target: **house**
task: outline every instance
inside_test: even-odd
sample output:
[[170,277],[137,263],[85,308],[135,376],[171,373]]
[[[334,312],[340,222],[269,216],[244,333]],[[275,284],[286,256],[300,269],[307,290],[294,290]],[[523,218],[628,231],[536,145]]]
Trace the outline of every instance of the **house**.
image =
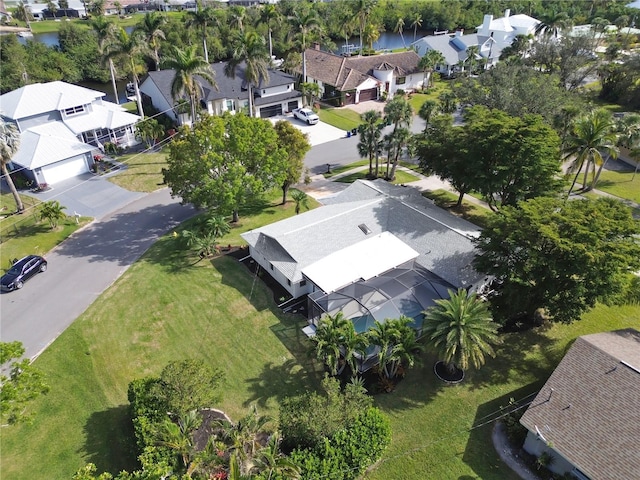
[[346,57],[323,51],[318,46],[313,49],[307,49],[305,53],[307,82],[313,82],[319,85],[323,100],[339,105],[358,103],[362,101],[379,99],[383,92],[390,96],[394,94],[398,89],[406,90],[413,90],[421,87],[424,80],[424,74],[418,67],[420,57],[413,51],[358,57]]
[[519,422],[529,430],[523,449],[536,456],[545,453],[553,459],[548,467],[557,474],[569,472],[578,479],[603,480],[625,480],[640,479],[640,332],[634,328],[582,336],[576,340],[528,408]]
[[[54,12],[49,9],[50,5],[46,3],[38,3],[32,0],[29,0],[29,2],[25,2],[26,6],[31,12],[36,21],[54,18],[61,19],[65,17],[68,18],[76,18],[85,16],[86,14],[85,6],[82,0],[69,0],[67,9],[56,8]],[[53,2],[56,7],[58,2]]]
[[518,35],[528,36],[534,34],[539,21],[527,15],[521,14],[511,16],[508,8],[503,17],[494,19],[492,15],[485,15],[483,24],[477,27],[477,32],[473,34],[466,34],[461,30],[450,35],[446,32],[436,35],[424,37],[411,44],[421,57],[431,50],[439,51],[445,57],[445,63],[436,67],[436,71],[449,77],[454,72],[464,71],[469,63],[469,57],[468,48],[477,47],[476,61],[488,68],[496,64],[502,52],[506,47],[510,46]]
[[124,148],[138,143],[135,137],[135,125],[140,117],[126,112],[122,107],[102,99],[105,93],[59,81],[27,85],[0,96],[0,115],[5,121],[15,123],[21,135],[20,148],[12,160],[13,168],[22,168],[30,179],[38,184],[53,184],[71,177],[88,172],[93,163],[93,158],[108,141]]
[[357,331],[364,331],[376,320],[383,321],[388,318],[397,318],[402,314],[414,319],[415,327],[420,329],[422,318],[421,312],[439,298],[448,298],[447,289],[461,287],[477,290],[485,279],[470,266],[474,253],[473,238],[480,234],[478,227],[439,208],[413,188],[392,185],[383,180],[358,180],[336,196],[324,200],[325,206],[242,234],[248,245],[251,258],[295,298],[308,295],[309,318],[314,322],[325,312],[333,314],[339,311],[354,321]]
[[[249,97],[247,84],[244,78],[244,64],[238,67],[235,78],[228,77],[224,74],[225,62],[220,62],[211,65],[218,89],[216,89],[205,80],[197,76],[202,92],[201,103],[210,115],[220,115],[227,111],[233,113],[248,109],[248,101]],[[269,81],[253,87],[255,116],[264,118],[280,115],[302,106],[302,94],[294,89],[295,78],[281,71],[269,69]],[[189,114],[181,114],[176,112],[176,103],[171,94],[171,85],[176,73],[172,70],[151,71],[140,87],[141,93],[150,98],[155,108],[165,113],[179,123],[190,123]]]

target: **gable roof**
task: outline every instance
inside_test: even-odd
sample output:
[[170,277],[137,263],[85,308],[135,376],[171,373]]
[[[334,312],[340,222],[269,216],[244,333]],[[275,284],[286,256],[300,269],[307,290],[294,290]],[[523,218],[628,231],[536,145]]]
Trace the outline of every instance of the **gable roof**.
[[333,86],[340,91],[353,90],[369,78],[379,82],[373,75],[374,70],[380,70],[384,71],[393,70],[399,75],[405,75],[419,71],[418,66],[421,57],[413,51],[409,51],[370,56],[352,57],[341,56],[320,50],[308,48],[305,53],[306,59],[307,76]]
[[450,214],[423,197],[415,189],[392,185],[383,180],[368,181],[358,180],[337,196],[324,200],[328,203],[320,208],[245,233],[241,236],[293,282],[302,280],[302,270],[316,262],[368,238],[358,225],[365,224],[372,236],[388,231],[418,253],[416,262],[454,286],[464,286],[473,284],[482,277],[470,265],[474,255],[474,247],[471,239],[479,234],[480,230],[474,225]]
[[0,114],[12,120],[17,120],[42,113],[61,110],[77,106],[90,104],[106,95],[105,93],[60,81],[32,84],[24,86],[0,96]]
[[640,449],[637,444],[640,437],[640,331],[627,329],[583,336],[578,338],[553,373],[520,420],[523,425],[533,432],[540,431],[545,441],[553,444],[552,448],[592,479],[626,480],[637,477],[640,460]]
[[[202,99],[207,102],[224,99],[248,99],[248,91],[246,88],[245,71],[245,64],[238,65],[234,79],[225,75],[224,70],[226,62],[218,62],[210,65],[218,88],[216,89],[207,81],[197,75],[196,77],[202,88],[203,95]],[[150,71],[143,84],[149,81],[155,84],[159,91],[170,105],[175,104],[171,92],[171,85],[175,76],[175,70],[170,70]],[[293,84],[295,81],[294,77],[283,72],[269,69],[269,81],[259,85],[258,88],[265,88]]]

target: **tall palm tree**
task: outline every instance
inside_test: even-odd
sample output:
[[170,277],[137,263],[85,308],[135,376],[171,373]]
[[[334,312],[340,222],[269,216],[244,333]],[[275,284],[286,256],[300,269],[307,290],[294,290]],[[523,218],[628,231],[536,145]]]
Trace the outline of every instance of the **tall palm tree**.
[[417,28],[421,27],[422,25],[423,20],[421,15],[419,12],[415,12],[412,18],[412,22],[410,26],[414,29],[414,34],[413,39],[414,43],[416,40],[417,32]]
[[142,69],[141,62],[141,57],[149,53],[149,48],[140,32],[134,32],[130,35],[122,28],[116,31],[113,42],[108,45],[107,58],[111,59],[118,58],[122,58],[126,60],[131,71],[132,78],[134,85],[139,114],[144,120],[144,114],[141,97],[139,89],[139,73]]
[[466,61],[469,66],[468,69],[468,74],[472,74],[476,65],[478,61],[479,51],[479,47],[476,45],[471,45],[466,49],[467,57]]
[[228,22],[230,26],[235,29],[241,32],[244,32],[244,22],[246,18],[246,8],[242,6],[234,5],[229,8]]
[[426,86],[433,86],[433,71],[436,69],[437,65],[444,64],[446,60],[444,56],[440,51],[436,50],[429,50],[420,60],[418,66],[424,73],[423,87],[427,82],[429,84]]
[[[413,112],[410,104],[402,95],[397,95],[385,105],[384,110],[385,118],[388,124],[393,124],[394,128],[388,138],[388,145],[391,146],[396,147],[401,138],[400,134],[398,134],[398,129],[401,127],[410,127],[413,117]],[[389,155],[387,159],[387,178],[389,178],[389,171],[391,159],[391,155]],[[394,158],[396,157],[394,148]]]
[[225,75],[231,78],[235,78],[236,71],[242,63],[244,66],[244,81],[246,82],[249,96],[249,116],[254,117],[254,109],[253,86],[257,86],[262,82],[269,83],[269,74],[268,69],[270,64],[270,60],[266,46],[265,39],[253,31],[248,33],[237,32],[232,44],[232,58],[229,60],[224,69]]
[[403,43],[403,47],[406,48],[406,43],[403,34],[405,23],[404,19],[401,15],[397,20],[394,29],[395,32],[400,34]]
[[[387,172],[387,179],[391,181],[395,180],[395,174],[402,149],[407,146],[412,136],[411,131],[405,127],[400,127],[395,129],[385,137],[387,142],[387,149],[391,154],[391,170]],[[387,167],[388,169],[389,162],[388,161]]]
[[0,162],[3,177],[7,183],[16,203],[17,212],[20,213],[24,211],[24,206],[11,177],[9,173],[7,165],[11,162],[12,157],[17,153],[20,145],[20,133],[15,124],[7,122],[0,117]]
[[[369,157],[369,176],[375,178],[378,174],[378,151],[380,147],[381,129],[381,113],[375,110],[369,110],[360,115],[362,123],[358,126],[359,140],[357,146],[359,155],[364,158]],[[374,156],[376,160],[375,176],[373,172],[373,162]]]
[[368,23],[365,28],[363,34],[363,38],[370,52],[374,51],[373,45],[380,37],[380,32],[384,31],[384,27],[374,23]]
[[176,46],[173,46],[170,54],[166,56],[163,62],[164,66],[175,71],[175,75],[171,85],[171,93],[174,101],[184,97],[188,97],[191,105],[191,118],[192,122],[196,123],[196,106],[198,101],[201,96],[201,85],[195,77],[196,75],[210,83],[213,87],[217,89],[217,85],[210,65],[205,59],[198,55],[196,46],[192,45],[187,47],[183,50]]
[[204,54],[204,58],[207,64],[209,64],[209,57],[206,38],[207,38],[207,28],[215,23],[217,19],[214,9],[210,7],[202,8],[199,3],[199,0],[196,0],[197,7],[195,11],[188,11],[186,25],[188,29],[192,27],[201,30]]
[[[101,56],[105,56],[107,51],[107,46],[113,39],[117,31],[115,24],[103,16],[96,16],[91,21],[91,26],[94,32],[96,33],[98,41],[98,52]],[[114,92],[115,103],[119,105],[119,99],[117,90],[115,66],[112,58],[107,58],[112,83],[112,87]]]
[[262,6],[260,16],[261,22],[267,26],[268,31],[269,53],[270,58],[273,58],[273,51],[272,28],[273,24],[278,22],[281,16],[279,11],[277,7],[273,4],[267,4]]
[[345,318],[341,311],[334,315],[325,314],[321,319],[316,330],[315,334],[312,338],[316,357],[326,365],[333,376],[338,375],[340,367],[341,347],[345,330],[351,321]]
[[496,356],[492,346],[499,343],[499,338],[497,334],[497,325],[493,322],[486,303],[477,297],[476,293],[469,295],[464,289],[460,289],[456,292],[449,290],[449,298],[436,300],[435,305],[427,309],[424,313],[425,317],[422,331],[429,346],[435,350],[447,366],[449,371],[454,371],[456,367],[466,371],[470,365],[479,369],[485,362],[485,356]]
[[543,16],[542,20],[537,26],[535,30],[535,35],[542,35],[558,39],[562,31],[568,29],[572,23],[570,18],[566,12],[554,12],[549,15]]
[[[614,123],[610,114],[605,110],[596,110],[576,119],[564,146],[564,159],[572,161],[568,171],[575,174],[573,181],[567,195],[568,199],[580,173],[584,168],[584,177],[583,184],[585,189],[592,189],[595,176],[595,169],[604,163],[603,153],[616,158],[618,151],[617,144],[617,136],[614,130]],[[592,183],[587,183],[589,170],[593,170]]]
[[299,9],[294,10],[293,15],[288,18],[292,26],[292,34],[300,36],[300,46],[302,58],[302,82],[307,83],[306,64],[306,50],[308,47],[308,35],[320,29],[320,21],[314,9],[297,8]]
[[437,101],[433,100],[426,100],[421,106],[418,113],[419,117],[425,121],[425,133],[428,129],[432,118],[439,113],[439,105]]
[[369,17],[376,3],[376,0],[355,0],[354,7],[356,18],[358,22],[360,37],[360,43],[359,54],[361,57],[364,44],[363,43],[363,35],[367,25]]
[[156,67],[156,71],[160,70],[160,61],[159,54],[160,40],[165,38],[165,34],[162,28],[166,23],[167,21],[165,16],[158,12],[147,12],[142,19],[135,28],[141,32],[153,52],[153,57]]

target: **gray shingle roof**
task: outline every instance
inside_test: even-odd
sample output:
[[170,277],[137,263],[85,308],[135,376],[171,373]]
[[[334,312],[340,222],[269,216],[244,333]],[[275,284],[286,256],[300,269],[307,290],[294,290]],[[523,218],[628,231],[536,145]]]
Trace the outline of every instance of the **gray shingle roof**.
[[394,70],[401,76],[419,71],[418,66],[420,58],[414,51],[400,52],[380,55],[357,57],[346,57],[315,49],[307,49],[305,53],[306,59],[307,76],[333,86],[337,89],[343,91],[354,89],[366,80],[372,78],[377,81],[373,75],[373,70]]
[[521,419],[521,423],[535,433],[537,427],[547,442],[551,442],[554,449],[592,479],[627,480],[640,478],[640,331],[628,329],[582,336],[578,338],[538,394]]
[[[470,238],[480,233],[478,227],[448,213],[422,197],[416,189],[391,185],[381,179],[374,181],[357,181],[344,191],[331,199],[331,203],[300,215],[253,230],[242,235],[245,240],[269,260],[274,259],[283,273],[294,282],[302,279],[301,270],[328,255],[368,238],[357,225],[365,224],[373,235],[389,231],[420,254],[416,262],[455,286],[465,286],[476,282],[482,277],[469,266],[474,255],[474,248]],[[263,246],[276,241],[294,262],[280,254],[275,255],[273,245],[266,251],[262,251]]]

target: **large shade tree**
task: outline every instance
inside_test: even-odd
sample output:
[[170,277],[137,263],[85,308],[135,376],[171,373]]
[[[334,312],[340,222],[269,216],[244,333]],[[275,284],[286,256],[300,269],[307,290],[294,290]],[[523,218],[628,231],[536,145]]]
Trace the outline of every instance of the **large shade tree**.
[[282,205],[286,204],[287,194],[290,187],[300,181],[304,167],[304,157],[311,147],[308,138],[308,134],[303,133],[289,122],[285,120],[280,120],[275,124],[275,128],[278,138],[280,148],[286,153],[288,162],[285,180],[282,185],[283,196]]
[[565,202],[557,198],[540,197],[521,202],[515,207],[509,206],[501,209],[500,214],[488,218],[488,224],[476,242],[478,254],[474,262],[476,270],[496,277],[499,287],[491,298],[493,317],[502,322],[519,317],[525,321],[533,321],[538,308],[556,321],[567,322],[577,320],[598,301],[606,301],[621,290],[627,275],[640,267],[640,243],[637,236],[640,231],[639,223],[634,220],[628,207],[617,200],[606,198]]
[[178,46],[173,46],[171,51],[165,58],[163,63],[166,68],[175,70],[175,75],[171,84],[171,92],[174,102],[185,97],[189,99],[191,112],[191,118],[192,122],[196,122],[197,118],[196,113],[196,107],[202,91],[202,87],[196,78],[196,75],[210,83],[213,87],[217,89],[217,84],[214,77],[214,73],[207,61],[197,54],[196,46],[191,46],[181,50]]
[[487,304],[474,294],[469,295],[465,289],[458,289],[458,291],[448,290],[449,298],[436,300],[435,305],[427,309],[424,313],[425,317],[422,332],[428,344],[439,356],[446,365],[448,370],[452,373],[456,368],[465,370],[472,366],[479,369],[484,363],[486,356],[494,357],[495,353],[492,346],[500,342],[497,333],[497,325],[492,319]]
[[20,134],[15,124],[7,122],[4,119],[0,118],[0,163],[2,175],[7,183],[16,203],[16,208],[19,213],[24,211],[24,206],[11,177],[8,170],[8,165],[18,150],[20,145]]

